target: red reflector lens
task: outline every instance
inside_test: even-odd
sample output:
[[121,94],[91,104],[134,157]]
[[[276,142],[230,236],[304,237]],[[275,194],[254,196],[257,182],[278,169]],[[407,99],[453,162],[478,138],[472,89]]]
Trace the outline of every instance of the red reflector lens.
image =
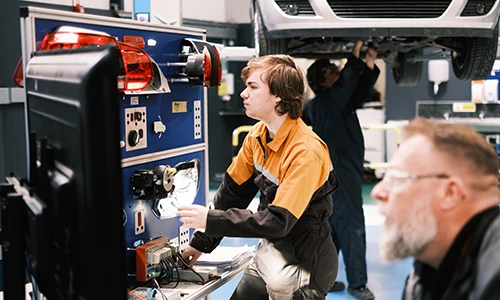
[[[114,37],[101,34],[97,34],[86,32],[71,31],[66,28],[61,30],[52,32],[46,34],[41,44],[41,50],[70,49],[82,48],[99,45],[113,45],[120,48],[123,65],[122,75],[118,77],[118,88],[120,91],[137,90],[142,90],[148,86],[153,77],[153,67],[152,62],[148,54],[143,50],[135,46],[136,44],[141,45],[141,41],[144,48],[144,40],[140,37],[132,36],[134,45],[120,42]],[[23,87],[24,81],[22,58],[17,66],[13,76],[13,80],[19,87]]]
[[218,70],[217,79],[216,85],[215,83],[214,86],[219,86],[221,85],[222,75],[222,69],[220,55],[216,47],[214,47],[214,48],[216,55],[216,62]]
[[148,54],[143,50],[135,46],[119,42],[119,48],[121,52],[125,71],[125,74],[123,78],[119,79],[119,87],[123,84],[125,90],[142,90],[148,86],[153,76],[153,66]]
[[204,58],[203,63],[203,68],[204,72],[203,79],[203,85],[206,86],[211,86],[211,79],[212,63],[210,54],[208,49],[205,47],[203,51]]
[[98,35],[86,33],[64,32],[52,32],[45,35],[41,45],[41,50],[64,49],[70,49],[83,48],[96,45],[117,45],[118,41],[114,37],[108,36]]
[[139,36],[123,36],[123,42],[129,44],[133,45],[140,48],[145,48],[145,42],[143,37]]

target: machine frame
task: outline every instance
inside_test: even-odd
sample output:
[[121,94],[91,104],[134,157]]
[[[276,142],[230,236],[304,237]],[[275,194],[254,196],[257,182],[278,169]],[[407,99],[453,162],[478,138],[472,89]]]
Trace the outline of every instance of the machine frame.
[[[22,7],[21,12],[21,33],[23,66],[24,70],[33,53],[38,50],[41,40],[46,33],[54,29],[54,25],[73,26],[106,32],[112,35],[127,34],[144,37],[147,46],[149,40],[155,40],[157,48],[146,46],[145,50],[155,60],[168,81],[170,92],[150,94],[146,93],[119,93],[121,143],[116,146],[121,148],[122,158],[121,162],[122,170],[124,218],[123,226],[125,233],[128,286],[133,287],[139,284],[135,279],[135,247],[161,237],[175,241],[186,233],[177,217],[161,219],[154,215],[152,208],[155,199],[134,199],[131,178],[135,171],[141,169],[153,170],[158,166],[171,166],[197,158],[200,164],[200,178],[199,189],[193,203],[207,205],[209,193],[208,150],[208,114],[207,89],[201,86],[190,86],[186,80],[178,80],[178,61],[187,55],[181,53],[186,40],[191,39],[206,41],[206,30],[181,26],[172,26],[154,23],[144,23],[140,21],[61,11],[36,7]],[[126,111],[134,111],[139,108],[143,109],[146,124],[144,134],[148,141],[136,149],[130,148],[127,139],[127,128]],[[157,133],[153,121],[165,124],[164,132]],[[147,227],[139,232],[136,230],[138,211],[140,211],[140,225]],[[197,126],[202,128],[199,134],[193,132]],[[99,255],[113,255],[103,253]]]

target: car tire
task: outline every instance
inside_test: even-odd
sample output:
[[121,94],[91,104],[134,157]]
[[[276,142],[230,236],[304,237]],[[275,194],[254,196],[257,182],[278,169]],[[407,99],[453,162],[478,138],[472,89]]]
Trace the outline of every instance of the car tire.
[[498,23],[495,30],[494,36],[490,38],[471,37],[463,38],[461,54],[453,51],[452,64],[453,71],[456,77],[461,80],[479,80],[487,78],[490,74],[497,55],[498,41]]
[[258,55],[261,56],[271,54],[287,54],[287,39],[269,39],[266,37],[263,22],[260,13],[259,8],[255,9],[254,22],[254,37],[255,49]]
[[393,78],[397,85],[403,87],[413,87],[417,86],[420,81],[422,73],[423,64],[421,61],[415,62],[411,62],[406,59],[410,56],[406,54],[399,54],[398,58],[399,64],[399,68],[392,68]]

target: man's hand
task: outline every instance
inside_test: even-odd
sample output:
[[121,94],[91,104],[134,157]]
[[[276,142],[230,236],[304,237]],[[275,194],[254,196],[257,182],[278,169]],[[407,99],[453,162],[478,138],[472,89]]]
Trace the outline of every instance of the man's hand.
[[192,267],[202,254],[202,252],[190,246],[188,246],[188,247],[184,249],[182,253],[182,257],[187,264]]
[[194,205],[189,205],[178,207],[179,215],[181,216],[180,221],[185,224],[182,225],[190,228],[197,228],[204,229],[206,228],[207,218],[209,208],[201,205],[197,205],[193,204]]
[[377,56],[377,51],[372,48],[368,48],[366,55],[366,63],[369,69],[374,70],[375,63],[374,62]]
[[359,58],[360,54],[360,50],[363,44],[363,42],[361,40],[357,40],[354,45],[352,50],[352,54],[356,57]]

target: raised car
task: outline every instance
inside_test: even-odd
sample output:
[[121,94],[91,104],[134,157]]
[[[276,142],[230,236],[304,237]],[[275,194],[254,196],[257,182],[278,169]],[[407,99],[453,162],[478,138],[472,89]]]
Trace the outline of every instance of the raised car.
[[252,0],[251,9],[255,38],[255,47],[259,55],[278,53],[284,53],[301,58],[344,58],[349,55],[354,41],[358,39],[365,41],[365,45],[377,49],[379,58],[383,59],[391,68],[395,82],[401,86],[416,86],[420,80],[424,61],[432,59],[451,59],[454,76],[463,81],[483,79],[489,76],[497,56],[498,38],[499,0],[324,0]]

